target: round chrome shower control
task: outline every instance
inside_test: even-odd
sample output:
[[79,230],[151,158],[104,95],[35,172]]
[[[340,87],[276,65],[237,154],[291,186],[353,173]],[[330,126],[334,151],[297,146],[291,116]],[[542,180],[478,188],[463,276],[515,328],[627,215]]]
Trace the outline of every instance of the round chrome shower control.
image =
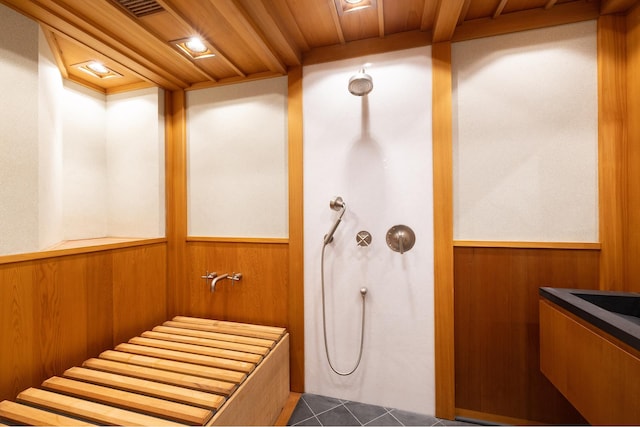
[[367,231],[361,231],[357,233],[356,238],[357,245],[361,247],[367,247],[371,244],[372,238],[371,234]]
[[416,238],[412,229],[405,225],[395,225],[388,230],[386,237],[386,241],[389,248],[396,252],[402,254],[414,247]]

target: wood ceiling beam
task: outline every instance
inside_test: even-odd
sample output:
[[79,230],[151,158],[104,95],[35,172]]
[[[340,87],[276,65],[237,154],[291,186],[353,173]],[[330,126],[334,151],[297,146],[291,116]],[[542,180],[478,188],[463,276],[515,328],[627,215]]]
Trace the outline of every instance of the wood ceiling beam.
[[62,52],[56,38],[55,33],[45,26],[41,25],[40,26],[49,46],[52,53],[57,66],[61,74],[64,79],[68,79],[69,75],[68,71],[64,62]]
[[326,0],[329,7],[332,18],[340,44],[344,45],[346,41],[345,40],[344,35],[338,14],[334,0]]
[[246,10],[251,14],[253,20],[259,27],[263,29],[264,33],[269,35],[275,48],[282,56],[287,65],[296,66],[301,64],[301,53],[298,47],[292,42],[290,37],[283,32],[285,27],[276,20],[265,4],[265,0],[248,0],[252,8]]
[[463,7],[458,20],[458,25],[461,25],[464,21],[465,20],[469,10],[471,4],[471,0],[465,0]]
[[299,46],[302,52],[310,50],[310,47],[297,22],[286,0],[271,0],[271,4],[275,9],[278,16],[283,22],[282,22],[290,31],[296,45]]
[[580,1],[559,4],[548,10],[541,8],[531,9],[502,15],[496,19],[484,18],[467,21],[462,25],[458,27],[452,39],[455,42],[522,31],[578,22],[597,19],[600,14],[598,2],[585,2]]
[[433,43],[437,43],[451,40],[455,32],[459,17],[462,11],[464,4],[464,0],[440,0],[437,8],[433,30]]
[[381,38],[385,37],[385,31],[384,10],[384,4],[383,0],[377,0],[377,16],[378,20],[379,36]]
[[110,36],[103,33],[88,22],[78,17],[54,2],[50,2],[45,5],[35,1],[7,0],[0,0],[6,5],[55,31],[58,35],[63,35],[102,54],[122,66],[132,71],[158,86],[172,90],[182,89],[189,86],[188,83],[176,77],[167,71],[160,65],[143,56],[125,44]]
[[492,17],[495,19],[501,14],[508,2],[508,0],[501,0],[494,13]]
[[278,72],[284,75],[287,73],[286,67],[283,63],[273,51],[260,32],[254,26],[244,10],[237,4],[235,0],[208,0],[227,21],[230,25],[261,60],[269,70]]
[[341,45],[334,45],[316,48],[309,51],[303,54],[303,65],[308,65],[333,61],[357,57],[425,46],[432,44],[432,40],[429,32],[416,30],[392,34],[382,38],[375,37],[348,42]]
[[637,4],[638,4],[638,0],[601,0],[601,4],[600,9],[601,14],[613,14],[618,13],[625,12]]
[[420,29],[422,31],[426,31],[433,28],[434,18],[435,20],[435,15],[437,7],[437,0],[425,0],[424,5],[421,22]]
[[[168,13],[182,25],[192,30],[193,34],[198,34],[190,23],[179,9],[175,5],[171,0],[156,0]],[[239,67],[230,60],[228,56],[223,53],[212,41],[207,39],[207,41],[212,48],[213,52],[219,60],[223,62],[236,73],[241,76],[245,75]],[[216,82],[216,78],[206,73],[206,77],[210,80]],[[199,67],[196,62],[194,65]]]

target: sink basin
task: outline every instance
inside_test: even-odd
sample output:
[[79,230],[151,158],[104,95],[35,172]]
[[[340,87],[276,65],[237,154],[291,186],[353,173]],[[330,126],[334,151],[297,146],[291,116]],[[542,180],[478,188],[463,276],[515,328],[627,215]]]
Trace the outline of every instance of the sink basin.
[[615,313],[624,318],[635,323],[640,324],[640,295],[619,295],[597,294],[581,294],[579,293],[574,295],[599,307],[610,312]]
[[543,287],[539,291],[540,295],[606,332],[634,348],[640,350],[640,293],[555,288]]

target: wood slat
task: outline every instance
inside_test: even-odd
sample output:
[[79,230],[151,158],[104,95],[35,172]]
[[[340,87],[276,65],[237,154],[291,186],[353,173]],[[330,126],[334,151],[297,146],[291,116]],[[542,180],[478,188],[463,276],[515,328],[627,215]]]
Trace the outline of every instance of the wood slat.
[[229,382],[221,381],[214,379],[204,378],[200,376],[164,371],[160,369],[140,366],[109,360],[92,358],[84,362],[83,366],[88,368],[111,372],[148,380],[161,382],[218,394],[229,395],[236,388],[236,384]]
[[437,43],[432,46],[433,80],[432,106],[433,172],[433,185],[434,199],[433,204],[434,236],[434,291],[435,333],[435,358],[436,416],[453,420],[455,416],[455,376],[454,353],[454,294],[453,221],[453,161],[452,96],[451,43]]
[[154,417],[89,401],[44,390],[34,388],[30,388],[18,394],[17,401],[32,404],[45,408],[49,408],[56,411],[66,414],[73,414],[83,418],[103,424],[120,425],[138,425],[143,426],[180,425],[179,423],[156,417]]
[[254,369],[255,365],[250,363],[203,355],[188,353],[177,351],[144,346],[133,344],[125,343],[117,346],[115,350],[131,353],[191,363],[243,372],[248,374]]
[[161,326],[159,326],[150,331],[145,332],[141,335],[144,337],[155,338],[186,343],[202,345],[250,353],[259,354],[263,356],[269,352],[268,348],[261,346],[236,343],[229,341],[224,341],[210,338],[207,332]]
[[162,370],[208,378],[225,382],[237,384],[242,383],[246,378],[246,374],[241,372],[196,364],[164,359],[159,358],[116,351],[112,350],[108,350],[100,354],[100,358],[116,361],[139,366],[145,366]]
[[222,321],[217,320],[191,317],[181,316],[175,316],[173,319],[174,321],[212,326],[225,329],[231,333],[246,336],[251,336],[259,338],[278,340],[283,336],[287,329],[280,327],[275,327],[236,322]]
[[0,416],[13,423],[35,426],[91,426],[93,424],[73,418],[65,416],[55,413],[14,402],[7,400],[0,402]]
[[204,346],[164,340],[160,339],[141,337],[135,337],[129,340],[129,343],[163,349],[174,350],[188,353],[204,355],[228,359],[246,362],[256,364],[262,360],[262,356],[255,354]]
[[188,330],[208,333],[210,338],[214,338],[219,340],[253,345],[262,346],[266,348],[272,348],[275,342],[271,339],[265,339],[257,338],[235,335],[231,333],[222,333],[214,330],[206,325],[201,325],[194,323],[189,323],[173,321],[165,321],[163,326]]
[[73,367],[63,373],[65,377],[92,383],[140,393],[147,395],[217,410],[221,407],[225,400],[224,397],[211,393],[168,384],[161,384],[155,381],[130,377],[125,375],[80,367]]
[[[169,401],[158,398],[103,386],[54,376],[43,382],[42,386],[49,390],[63,393],[109,405],[113,405],[130,410],[141,411],[146,414],[174,420],[192,425],[204,425],[213,415],[213,411],[181,403]],[[162,387],[162,383],[157,386]]]

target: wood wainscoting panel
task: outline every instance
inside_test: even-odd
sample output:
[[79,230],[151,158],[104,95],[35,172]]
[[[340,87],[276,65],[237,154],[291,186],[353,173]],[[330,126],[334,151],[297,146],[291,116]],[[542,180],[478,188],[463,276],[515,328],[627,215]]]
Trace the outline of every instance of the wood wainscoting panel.
[[[185,293],[178,300],[187,302],[177,310],[184,315],[274,326],[288,327],[288,306],[289,252],[287,243],[203,242],[188,241],[187,245],[186,262],[186,270],[187,276],[179,292]],[[242,273],[241,281],[236,282],[226,279],[218,281],[214,292],[210,292],[210,281],[201,278],[207,271],[222,274]]]
[[162,244],[113,252],[113,329],[114,345],[125,341],[131,337],[141,333],[152,325],[159,324],[167,318],[167,252],[166,245]]
[[0,399],[14,399],[17,393],[29,387],[37,385],[49,377],[62,374],[64,370],[109,348],[130,337],[130,330],[143,331],[166,319],[166,242],[80,254],[47,257],[0,265],[0,360]]
[[34,293],[34,269],[33,262],[24,262],[20,263],[0,265],[0,350],[0,397],[0,401],[8,398],[12,398],[23,389],[32,384],[38,382],[39,361],[34,359],[34,355],[31,350],[34,342],[38,340],[38,335],[34,334],[34,318],[33,314],[37,299]]
[[584,424],[585,420],[544,376],[539,370],[539,326],[538,289],[542,286],[570,288],[598,289],[599,265],[599,250],[493,248],[459,247],[454,249],[455,305],[455,346],[456,406],[458,414],[471,411],[485,416],[488,421],[506,418],[553,424]]

